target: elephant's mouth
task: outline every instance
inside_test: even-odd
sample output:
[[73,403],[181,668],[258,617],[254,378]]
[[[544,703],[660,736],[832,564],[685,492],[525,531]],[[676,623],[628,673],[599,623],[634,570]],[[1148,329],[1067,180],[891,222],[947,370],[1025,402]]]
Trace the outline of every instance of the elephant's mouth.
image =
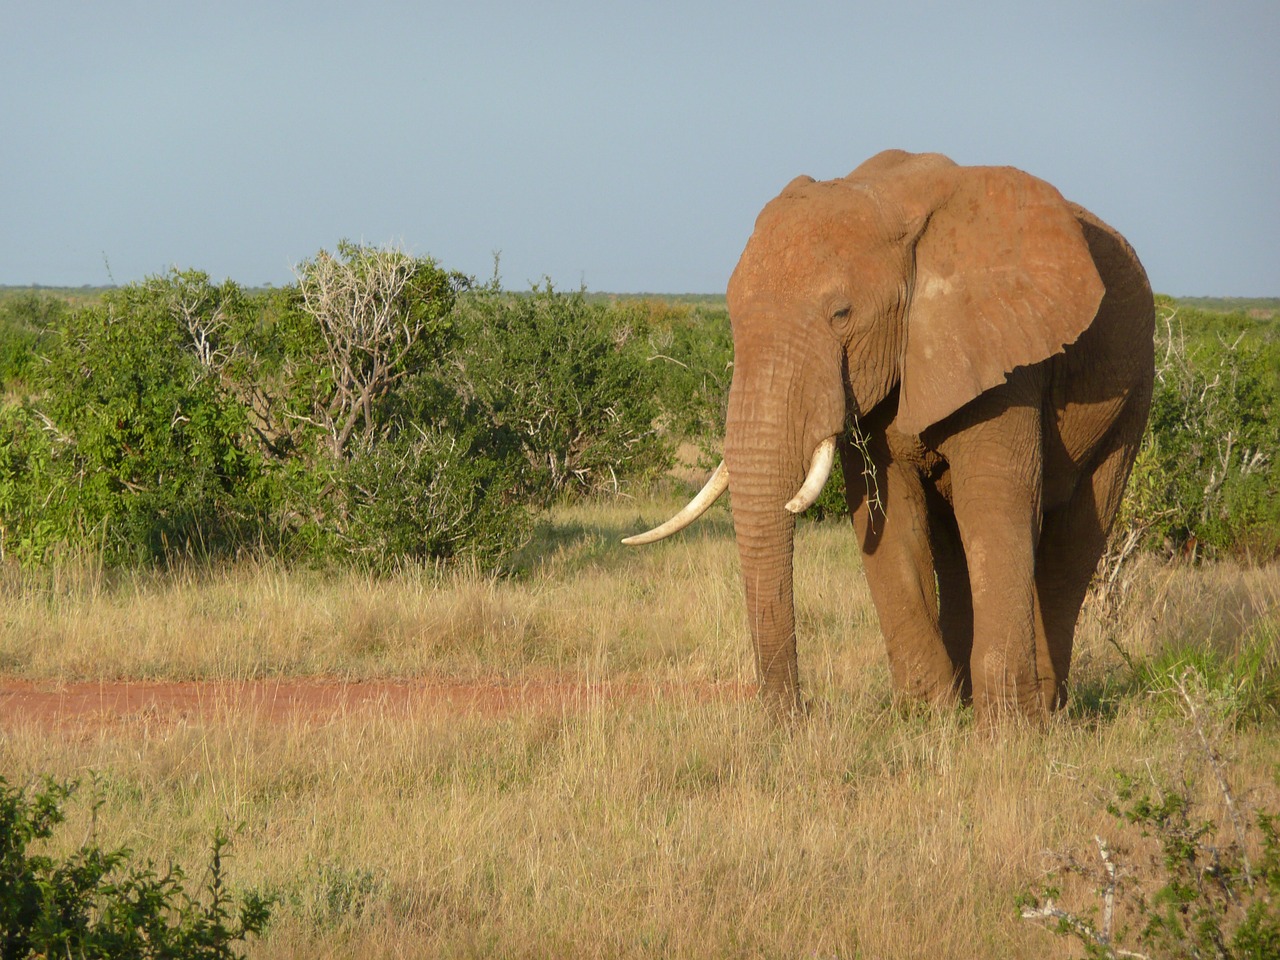
[[[685,507],[667,521],[648,531],[622,540],[625,545],[642,545],[658,541],[676,533],[693,523],[729,488],[729,470],[722,460],[704,486]],[[814,450],[805,479],[796,493],[783,507],[792,514],[802,513],[817,500],[829,478],[834,464],[836,437],[831,436],[821,442]]]

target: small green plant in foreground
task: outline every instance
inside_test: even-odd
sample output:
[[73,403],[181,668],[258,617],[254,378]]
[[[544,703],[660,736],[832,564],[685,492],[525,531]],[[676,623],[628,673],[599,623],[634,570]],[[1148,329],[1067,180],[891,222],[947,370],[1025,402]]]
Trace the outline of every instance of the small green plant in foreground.
[[[1214,822],[1194,796],[1195,778],[1186,775],[1174,783],[1149,770],[1141,776],[1118,772],[1113,795],[1105,810],[1119,822],[1137,828],[1142,838],[1155,841],[1158,851],[1152,858],[1132,857],[1126,862],[1106,839],[1096,835],[1098,862],[1090,865],[1067,855],[1054,872],[1081,876],[1095,883],[1102,905],[1077,913],[1060,906],[1061,889],[1051,885],[1018,898],[1022,918],[1047,924],[1054,933],[1079,940],[1089,958],[1153,960],[1157,958],[1214,958],[1218,960],[1263,960],[1280,957],[1280,812],[1260,810],[1253,814],[1234,797],[1221,759],[1205,729],[1195,697],[1188,690],[1188,675],[1174,680],[1225,807],[1225,823]],[[1115,922],[1120,914],[1137,929]],[[1139,949],[1121,947],[1130,942]]]
[[228,960],[242,956],[232,946],[262,932],[269,919],[273,899],[255,892],[245,895],[238,904],[224,887],[222,858],[229,841],[220,829],[214,835],[206,885],[195,897],[187,892],[182,871],[171,864],[161,875],[152,863],[136,864],[127,848],[105,851],[90,839],[63,861],[31,851],[32,846],[51,837],[64,818],[63,805],[75,792],[78,784],[49,781],[31,791],[12,787],[0,776],[0,960],[46,957]]

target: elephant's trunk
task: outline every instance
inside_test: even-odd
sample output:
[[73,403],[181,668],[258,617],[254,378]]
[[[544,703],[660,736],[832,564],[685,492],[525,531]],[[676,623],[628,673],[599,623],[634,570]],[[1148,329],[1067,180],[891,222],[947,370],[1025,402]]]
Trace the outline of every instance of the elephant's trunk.
[[795,518],[784,506],[798,493],[816,447],[843,427],[844,399],[838,350],[833,339],[817,337],[796,344],[794,327],[789,342],[767,342],[771,338],[751,339],[735,329],[735,373],[730,393],[725,445],[735,530],[745,588],[746,608],[762,695],[780,710],[791,711],[799,707],[792,564]]
[[756,668],[762,695],[787,711],[799,706],[792,568],[795,517],[782,506],[796,486],[800,469],[784,469],[774,452],[763,446],[753,450],[744,446],[727,455],[731,463],[730,482],[735,532],[745,589],[747,615],[754,647]]

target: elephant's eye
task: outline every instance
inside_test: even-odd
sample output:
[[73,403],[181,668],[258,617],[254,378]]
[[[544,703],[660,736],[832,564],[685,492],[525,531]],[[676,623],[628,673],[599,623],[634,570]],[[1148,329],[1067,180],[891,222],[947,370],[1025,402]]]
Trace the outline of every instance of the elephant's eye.
[[832,321],[838,323],[842,323],[848,320],[851,314],[851,305],[844,305],[833,310],[832,315]]

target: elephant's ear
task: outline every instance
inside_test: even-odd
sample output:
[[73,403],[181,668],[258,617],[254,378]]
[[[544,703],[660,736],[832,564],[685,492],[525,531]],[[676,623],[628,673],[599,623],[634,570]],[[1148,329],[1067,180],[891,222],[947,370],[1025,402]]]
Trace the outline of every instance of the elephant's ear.
[[1014,368],[1043,361],[1074,341],[1091,325],[1105,291],[1079,225],[1063,197],[1051,185],[1013,168],[929,166],[923,169],[930,174],[917,190],[893,191],[920,231],[915,246],[915,273],[909,300],[897,422],[900,429],[917,434],[1004,380]]

